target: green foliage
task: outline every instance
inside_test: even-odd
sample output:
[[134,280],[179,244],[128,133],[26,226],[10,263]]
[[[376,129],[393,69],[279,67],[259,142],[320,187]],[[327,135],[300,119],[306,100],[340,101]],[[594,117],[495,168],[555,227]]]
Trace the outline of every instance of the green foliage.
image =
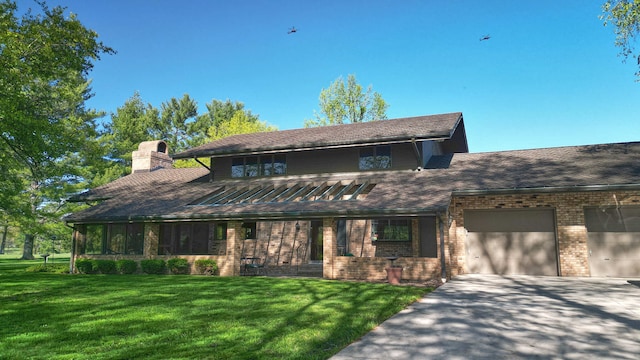
[[33,258],[32,249],[37,236],[47,233],[44,224],[58,220],[66,212],[64,199],[83,188],[85,152],[97,135],[95,119],[102,114],[85,108],[84,102],[92,96],[87,75],[101,54],[110,54],[114,51],[97,41],[98,33],[84,27],[74,14],[66,15],[63,7],[48,8],[44,2],[34,1],[41,8],[34,11],[25,9],[21,16],[14,1],[2,1],[0,7],[0,170],[3,175],[0,179],[0,212],[4,212],[14,219],[25,233],[23,259]]
[[195,267],[198,274],[207,275],[214,275],[217,273],[218,269],[217,263],[215,260],[211,259],[199,259],[195,261]]
[[96,267],[98,272],[102,274],[115,274],[116,272],[116,262],[113,260],[106,260],[103,259],[99,260],[95,260]]
[[30,266],[25,270],[28,272],[43,272],[48,273],[65,274],[69,272],[69,264],[58,263],[60,264],[39,264]]
[[[635,54],[634,41],[640,33],[640,1],[636,0],[606,0],[602,6],[603,12],[601,16],[605,26],[609,24],[613,25],[616,36],[615,45],[620,48],[620,55],[626,59],[630,58],[637,61],[639,68],[640,68],[640,54]],[[636,80],[640,81],[640,69],[634,74],[639,78]]]
[[140,262],[140,266],[142,271],[147,274],[166,274],[166,262],[161,259],[145,259]]
[[98,266],[96,261],[91,259],[77,259],[75,262],[75,267],[78,272],[82,274],[92,274],[97,273],[98,269]]
[[116,261],[116,269],[118,273],[123,274],[133,274],[137,271],[138,267],[138,265],[136,261],[127,259],[121,259]]
[[190,272],[190,266],[187,260],[188,259],[180,258],[172,258],[167,261],[167,266],[173,275],[174,274],[189,274]]
[[356,80],[355,75],[350,74],[347,79],[347,83],[340,77],[333,82],[327,89],[322,89],[319,98],[320,113],[315,112],[315,119],[305,120],[305,127],[322,126],[349,123],[356,123],[374,120],[382,120],[387,119],[386,112],[388,105],[379,93],[374,92],[371,85],[363,93],[363,88]]

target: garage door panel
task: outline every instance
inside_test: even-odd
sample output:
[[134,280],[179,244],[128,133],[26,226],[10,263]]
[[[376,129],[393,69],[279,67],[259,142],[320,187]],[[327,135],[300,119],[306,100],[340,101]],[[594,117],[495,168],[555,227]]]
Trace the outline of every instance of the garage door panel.
[[489,274],[518,274],[541,275],[557,275],[555,243],[555,234],[548,232],[485,232],[481,233],[468,233],[468,264],[470,273]]
[[628,232],[626,233],[589,233],[589,246],[592,256],[595,252],[600,257],[604,258],[627,259],[636,260],[640,262],[640,232]]
[[640,207],[634,206],[624,206],[620,207],[598,208],[585,208],[585,223],[588,233],[589,263],[591,276],[606,276],[619,277],[630,276],[635,277],[640,276]]
[[552,209],[501,209],[499,210],[470,210],[464,212],[464,222],[467,233],[467,264],[469,272],[485,274],[514,274],[547,275],[554,276],[558,274],[555,232],[555,217]]

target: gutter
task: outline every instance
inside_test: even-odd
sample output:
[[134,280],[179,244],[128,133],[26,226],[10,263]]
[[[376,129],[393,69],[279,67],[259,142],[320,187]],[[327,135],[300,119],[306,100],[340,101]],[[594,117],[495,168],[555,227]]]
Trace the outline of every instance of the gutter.
[[585,185],[563,186],[545,186],[541,187],[519,188],[482,189],[472,190],[452,190],[452,196],[461,195],[489,195],[521,193],[544,193],[567,192],[579,192],[600,191],[623,190],[640,190],[640,184],[621,184],[619,185]]
[[132,216],[124,218],[96,219],[91,219],[67,220],[67,222],[77,224],[108,223],[129,223],[138,221],[157,222],[198,221],[208,220],[227,221],[232,221],[244,219],[259,220],[286,220],[298,218],[311,219],[319,219],[327,217],[346,217],[354,219],[359,218],[369,218],[373,216],[398,217],[431,216],[437,216],[442,210],[442,208],[426,208],[424,209],[390,209],[364,212],[358,211],[343,210],[322,212],[314,212],[292,211],[276,213],[242,213],[229,215],[225,214],[196,215],[192,214],[175,216],[176,215],[169,215]]
[[439,221],[440,243],[441,270],[441,279],[442,283],[446,283],[447,280],[446,265],[444,245],[445,245],[444,234],[444,226],[446,218],[446,213],[441,213],[437,213],[437,217]]

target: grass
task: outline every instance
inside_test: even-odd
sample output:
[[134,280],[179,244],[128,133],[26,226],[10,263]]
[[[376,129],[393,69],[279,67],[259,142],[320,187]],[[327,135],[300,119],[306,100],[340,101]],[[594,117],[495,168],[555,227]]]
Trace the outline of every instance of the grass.
[[27,273],[25,268],[43,261],[22,261],[0,258],[0,357],[14,359],[48,358],[57,359],[326,359],[371,330],[378,324],[430,291],[426,288],[367,283],[295,278],[124,275],[66,275],[47,273]]

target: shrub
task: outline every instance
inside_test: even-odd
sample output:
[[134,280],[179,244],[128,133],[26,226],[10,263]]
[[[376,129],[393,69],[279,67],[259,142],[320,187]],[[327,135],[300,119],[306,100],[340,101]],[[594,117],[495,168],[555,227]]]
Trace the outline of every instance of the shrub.
[[160,259],[147,259],[141,261],[140,264],[142,271],[147,274],[164,274],[166,270],[166,264],[164,260]]
[[41,272],[61,274],[65,274],[69,272],[69,264],[59,263],[61,264],[40,264],[31,266],[26,269],[27,272]]
[[116,273],[116,264],[114,260],[96,260],[96,264],[98,272],[102,274],[112,274]]
[[95,260],[87,259],[77,259],[75,262],[75,267],[79,273],[86,274],[92,274],[97,272],[97,265]]
[[138,267],[138,265],[136,261],[127,259],[116,260],[116,269],[118,273],[123,274],[132,274],[136,272]]
[[208,275],[213,275],[217,272],[218,268],[216,261],[211,259],[200,259],[195,261],[195,267],[197,271],[199,274]]
[[188,259],[180,258],[172,258],[167,261],[167,266],[173,274],[189,274],[190,272],[190,266],[187,260]]

